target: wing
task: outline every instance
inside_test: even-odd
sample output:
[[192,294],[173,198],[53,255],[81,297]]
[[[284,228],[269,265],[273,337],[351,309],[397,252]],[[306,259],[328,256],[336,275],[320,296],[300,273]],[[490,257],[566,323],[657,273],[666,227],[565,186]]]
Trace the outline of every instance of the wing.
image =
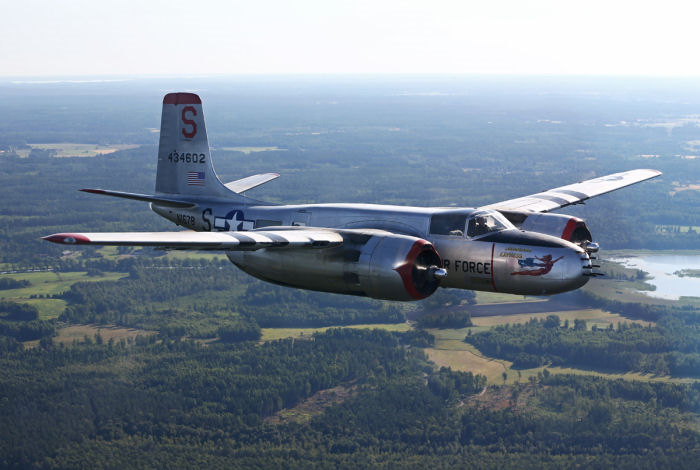
[[527,196],[496,203],[482,208],[489,209],[540,212],[547,212],[570,205],[580,203],[592,197],[600,195],[662,175],[660,171],[649,169],[637,169],[604,176],[589,180],[556,188],[543,192]]
[[48,241],[61,244],[76,245],[152,246],[167,249],[198,250],[256,250],[264,248],[296,248],[301,247],[322,248],[342,245],[343,238],[340,234],[330,230],[318,229],[305,229],[291,230],[277,230],[234,232],[200,232],[190,231],[168,232],[113,232],[91,233],[59,233],[42,238]]

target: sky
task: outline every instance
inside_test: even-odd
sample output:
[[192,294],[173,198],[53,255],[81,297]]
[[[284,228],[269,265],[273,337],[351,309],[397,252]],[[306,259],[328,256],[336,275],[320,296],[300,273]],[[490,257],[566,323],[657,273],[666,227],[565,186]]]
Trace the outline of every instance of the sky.
[[625,1],[474,0],[289,0],[196,0],[0,0],[3,39],[0,43],[0,76],[94,76],[252,74],[535,74],[700,76],[698,25],[700,5],[690,1]]

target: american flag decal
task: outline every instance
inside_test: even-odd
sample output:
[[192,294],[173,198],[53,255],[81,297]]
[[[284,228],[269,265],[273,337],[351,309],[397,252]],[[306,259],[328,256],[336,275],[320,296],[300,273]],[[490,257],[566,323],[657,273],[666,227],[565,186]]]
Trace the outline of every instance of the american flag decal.
[[187,171],[187,185],[201,186],[205,186],[205,173],[203,172]]

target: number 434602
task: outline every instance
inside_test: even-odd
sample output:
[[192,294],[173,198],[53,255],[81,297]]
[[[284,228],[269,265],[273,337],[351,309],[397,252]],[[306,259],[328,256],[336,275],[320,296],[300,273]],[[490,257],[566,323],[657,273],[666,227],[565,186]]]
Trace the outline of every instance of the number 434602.
[[205,163],[206,154],[200,153],[201,154],[193,153],[185,153],[181,154],[177,152],[171,152],[168,156],[168,161],[175,163]]

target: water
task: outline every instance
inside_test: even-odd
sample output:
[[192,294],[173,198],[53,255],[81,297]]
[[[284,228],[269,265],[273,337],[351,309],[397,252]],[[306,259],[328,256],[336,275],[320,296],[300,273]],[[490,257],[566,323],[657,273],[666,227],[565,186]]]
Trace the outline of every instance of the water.
[[652,254],[621,258],[610,258],[609,261],[620,263],[627,267],[641,270],[649,274],[651,278],[645,281],[655,286],[656,291],[644,291],[645,295],[671,300],[677,300],[682,296],[700,297],[700,278],[687,276],[681,277],[672,273],[687,269],[700,270],[700,255],[656,255]]

